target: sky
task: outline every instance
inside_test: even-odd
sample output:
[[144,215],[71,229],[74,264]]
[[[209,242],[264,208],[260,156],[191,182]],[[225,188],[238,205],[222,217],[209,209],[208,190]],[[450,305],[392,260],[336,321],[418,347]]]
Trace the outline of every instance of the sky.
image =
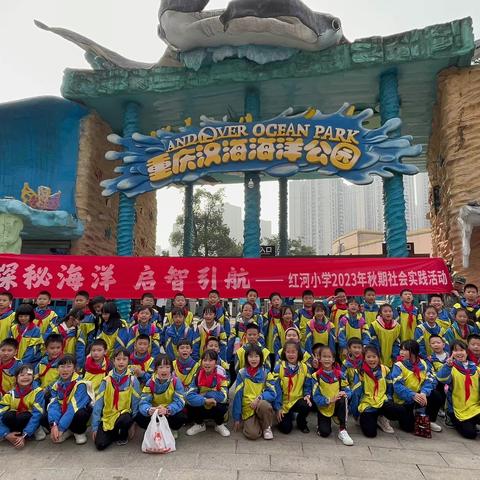
[[[33,20],[38,19],[50,26],[64,27],[78,32],[132,60],[155,62],[162,56],[165,46],[157,35],[159,0],[22,0],[4,1],[0,3],[0,17],[2,21],[0,32],[0,63],[2,74],[0,85],[0,103],[34,96],[51,95],[59,96],[64,68],[90,69],[80,48],[50,33],[40,30],[34,26]],[[480,0],[403,0],[399,3],[385,0],[370,0],[362,3],[369,8],[361,7],[359,1],[303,0],[314,10],[327,12],[338,16],[342,21],[345,36],[350,40],[378,35],[385,36],[469,16],[473,17],[475,38],[480,38]],[[164,248],[168,247],[168,240],[175,219],[182,209],[182,191],[175,188],[168,188],[157,192],[159,213],[156,242]],[[278,206],[278,186],[276,182],[263,182],[262,187],[262,218],[272,221],[274,234],[277,230]],[[243,207],[243,185],[225,187],[226,201]],[[227,0],[211,0],[207,8],[223,8],[228,4]]]

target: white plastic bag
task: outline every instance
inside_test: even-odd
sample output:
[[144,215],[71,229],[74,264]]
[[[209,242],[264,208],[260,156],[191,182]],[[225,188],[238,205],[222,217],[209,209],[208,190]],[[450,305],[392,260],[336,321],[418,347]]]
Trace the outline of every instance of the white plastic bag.
[[166,417],[158,414],[158,411],[155,411],[145,432],[142,444],[142,451],[145,453],[159,453],[163,454],[172,452],[176,450],[175,440],[168,424]]

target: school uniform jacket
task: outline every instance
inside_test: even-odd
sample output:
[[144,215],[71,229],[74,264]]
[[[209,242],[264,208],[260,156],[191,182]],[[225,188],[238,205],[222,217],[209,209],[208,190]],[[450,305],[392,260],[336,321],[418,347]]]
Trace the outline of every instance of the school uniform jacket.
[[394,402],[398,404],[413,404],[415,393],[423,393],[428,397],[436,385],[436,380],[431,371],[431,366],[426,361],[419,359],[418,368],[419,366],[419,378],[414,374],[413,367],[410,361],[406,360],[396,362],[392,370],[392,377],[394,392]]
[[447,350],[445,357],[442,361],[433,351],[429,358],[429,361],[432,366],[433,373],[434,372],[438,372],[444,365],[449,357],[449,354]]
[[92,343],[95,338],[96,330],[96,322],[94,314],[88,309],[84,309],[84,317],[81,322],[79,326],[80,329],[88,347]]
[[12,324],[9,337],[16,339],[19,345],[17,356],[24,364],[26,363],[35,364],[41,359],[41,351],[43,344],[43,340],[39,329],[33,322],[29,322],[25,327],[17,323]]
[[52,310],[47,308],[43,310],[38,307],[34,309],[35,317],[34,323],[38,326],[42,335],[43,336],[51,324],[55,324],[57,322],[58,318],[57,314]]
[[70,380],[66,381],[59,379],[53,386],[51,390],[52,396],[47,408],[48,416],[48,420],[51,425],[55,423],[61,432],[68,430],[75,414],[79,410],[89,406],[94,400],[94,395],[91,385],[75,373]]
[[[235,371],[239,371],[245,367],[245,358],[246,350],[249,344],[248,343],[243,345],[239,348],[235,354]],[[262,349],[263,357],[263,363],[266,369],[269,371],[271,370],[270,354],[269,349],[262,347],[261,343],[257,345]]]
[[352,318],[349,314],[343,316],[339,319],[338,330],[338,343],[340,349],[347,349],[348,341],[351,338],[355,337],[360,339],[364,343],[368,342],[369,339],[366,322],[361,313]]
[[85,362],[84,370],[83,379],[90,382],[95,395],[97,396],[100,385],[102,381],[108,373],[111,367],[109,362],[107,358],[104,358],[101,365],[97,364],[91,366],[89,360],[90,356],[88,356]]
[[327,417],[333,416],[335,408],[335,402],[330,403],[329,399],[336,395],[341,391],[343,391],[347,394],[347,398],[351,398],[351,391],[346,378],[339,368],[336,368],[330,371],[324,371],[320,369],[314,373],[312,378],[313,390],[313,400],[321,414]]
[[466,421],[480,414],[480,373],[479,369],[474,362],[468,361],[466,365],[460,363],[455,361],[453,367],[445,364],[437,374],[438,381],[449,385],[448,395],[449,411],[453,410],[456,418],[460,421]]
[[288,413],[295,403],[299,400],[312,393],[312,381],[308,367],[304,362],[299,362],[294,369],[291,369],[285,361],[281,361],[275,368],[274,372],[277,380],[275,384],[276,396],[274,404],[275,411],[281,411],[284,413]]
[[300,339],[303,345],[305,343],[306,335],[306,329],[307,325],[313,318],[313,314],[312,309],[306,309],[304,306],[296,311],[296,316],[300,331],[301,335]]
[[377,319],[379,310],[379,306],[375,303],[371,304],[365,302],[362,304],[363,314],[363,315],[367,324],[367,326],[369,326]]
[[164,330],[164,345],[165,351],[167,355],[172,362],[176,359],[178,353],[177,346],[181,339],[185,339],[193,343],[194,334],[193,327],[183,324],[177,328],[174,324],[167,326]]
[[359,382],[359,373],[362,367],[363,363],[363,357],[361,356],[357,359],[353,358],[348,354],[343,362],[341,368],[342,372],[345,376],[351,389],[353,389],[355,385]]
[[445,330],[436,322],[434,326],[430,326],[427,322],[424,322],[415,329],[415,340],[419,343],[420,349],[420,354],[425,360],[432,352],[429,341],[432,335],[438,335],[444,338]]
[[[150,321],[150,323],[156,324],[160,331],[161,330],[160,325],[160,320],[161,320],[159,312],[154,308],[153,309],[153,315]],[[128,326],[131,327],[138,323],[138,314],[136,311],[130,318],[128,322]]]
[[264,327],[263,323],[264,319],[261,315],[257,315],[253,314],[255,315],[250,319],[245,319],[239,315],[236,320],[234,327],[232,328],[230,336],[228,340],[227,346],[227,350],[226,359],[228,363],[234,360],[234,347],[237,337],[240,341],[240,345],[246,344],[245,332],[246,334],[246,327],[249,323],[253,323],[258,326],[260,331],[259,342],[263,347],[265,346]]
[[390,369],[383,365],[378,365],[372,372],[378,383],[377,388],[375,381],[361,369],[359,372],[359,381],[353,389],[350,405],[351,409],[359,413],[368,412],[373,412],[381,408],[385,402],[392,400],[393,392],[393,386]]
[[[304,363],[310,371],[312,367],[312,355],[310,355],[307,351],[302,348],[301,349],[303,356],[302,363]],[[282,356],[283,348],[279,350],[275,356],[275,363],[274,368],[275,368],[280,365],[282,361],[281,356]]]
[[255,413],[251,406],[252,402],[259,397],[261,399],[273,404],[276,398],[275,383],[275,378],[266,368],[260,367],[254,376],[251,376],[244,367],[238,373],[235,385],[235,390],[232,409],[232,415],[235,421],[246,420],[254,415]]
[[15,374],[18,368],[22,366],[22,362],[15,357],[12,360],[4,364],[0,364],[0,398],[15,387]]
[[348,314],[347,306],[345,305],[339,305],[335,303],[334,303],[331,308],[330,316],[330,320],[335,326],[336,331],[338,334],[339,322],[340,318]]
[[63,353],[73,355],[76,359],[76,364],[77,368],[82,369],[84,365],[86,353],[86,340],[82,331],[79,327],[69,327],[63,322],[57,325],[51,323],[44,336],[44,341],[52,333],[61,335],[63,343]]
[[438,315],[437,322],[445,331],[449,328],[451,327],[452,321],[448,310],[446,309],[442,309],[442,310],[438,312]]
[[148,410],[153,407],[157,407],[162,406],[168,409],[172,416],[182,411],[185,406],[185,392],[181,381],[174,376],[171,376],[169,380],[162,382],[154,375],[145,386],[143,389],[139,406],[139,413],[144,416],[148,416]]
[[273,353],[278,352],[284,345],[286,341],[286,330],[289,328],[294,328],[298,329],[298,321],[294,318],[290,324],[286,325],[281,320],[277,320],[274,322],[273,339]]
[[[43,390],[39,387],[33,389],[23,397],[25,407],[25,411],[31,413],[32,415],[27,425],[23,431],[27,436],[31,437],[39,427],[42,416],[44,412],[44,395]],[[4,438],[10,431],[2,422],[2,418],[4,414],[10,411],[18,411],[21,397],[25,392],[25,390],[14,388],[4,395],[0,401],[0,438]]]
[[468,311],[470,320],[480,319],[480,303],[471,304],[467,303],[466,299],[463,298],[459,300],[461,301],[454,304],[451,310],[451,319],[455,319],[456,314],[457,310],[462,308]]
[[129,332],[129,337],[127,349],[131,352],[133,352],[136,339],[140,334],[147,335],[150,339],[149,353],[155,358],[160,353],[161,339],[161,332],[155,323],[151,322],[146,325],[137,324],[132,327]]
[[130,356],[129,369],[132,375],[134,375],[134,366],[140,366],[143,372],[144,372],[138,379],[141,384],[145,384],[149,381],[152,376],[154,372],[154,364],[155,360],[153,356],[148,353],[142,357],[139,357],[137,354],[133,353]]
[[58,367],[58,363],[62,357],[62,355],[54,359],[49,360],[48,355],[44,355],[40,361],[35,367],[34,372],[34,379],[36,386],[40,386],[40,387],[49,391],[50,389],[59,378]]
[[402,303],[397,309],[398,316],[397,320],[401,327],[400,334],[400,341],[413,340],[415,335],[415,330],[421,321],[421,316],[417,307],[413,308],[411,321],[409,318],[409,315]]
[[231,329],[229,314],[228,313],[224,306],[220,303],[216,305],[215,304],[216,312],[216,320],[223,328],[225,332],[227,339],[230,337]]
[[476,332],[475,331],[474,327],[469,324],[465,325],[465,329],[462,329],[458,323],[454,321],[451,326],[444,334],[444,338],[446,342],[450,345],[454,340],[461,340],[467,343],[468,336]]
[[[140,385],[137,379],[132,375],[127,372],[120,373],[113,369],[102,381],[96,399],[92,416],[92,431],[97,432],[101,422],[103,431],[111,431],[120,415],[128,412],[133,418],[137,415],[141,392]],[[118,404],[116,405],[114,401],[115,397],[115,387],[112,379],[118,386]]]
[[119,348],[127,348],[129,341],[130,336],[128,328],[122,319],[122,326],[118,328],[112,328],[112,326],[107,323],[103,323],[97,334],[96,339],[103,339],[107,344],[107,355],[110,356]]
[[369,332],[370,341],[366,345],[370,344],[374,345],[380,353],[381,364],[388,366],[390,368],[393,364],[399,353],[400,347],[400,325],[394,319],[392,323],[392,328],[386,328],[383,318],[379,317],[370,325]]
[[273,353],[274,343],[274,328],[276,320],[280,321],[281,317],[281,309],[271,309],[263,315],[263,322],[266,333],[265,340],[266,338],[266,346],[269,351]]
[[210,387],[198,386],[198,379],[201,369],[198,371],[188,389],[186,396],[187,404],[196,407],[202,407],[209,408],[205,406],[205,398],[211,398],[215,399],[217,403],[228,403],[228,380],[225,375],[225,370],[221,367],[217,366],[214,378]]
[[[185,307],[184,311],[185,317],[185,324],[190,327],[192,325],[193,321],[193,313],[187,309]],[[173,325],[172,313],[168,312],[165,316],[164,323],[164,329],[168,327]]]
[[173,362],[173,370],[177,378],[182,382],[184,389],[188,388],[192,382],[195,375],[200,367],[200,363],[198,363],[190,356],[185,362],[178,358]]
[[324,317],[324,321],[320,322],[314,319],[309,320],[306,326],[304,347],[307,352],[312,355],[313,346],[318,343],[329,347],[332,352],[335,352],[336,340],[335,325],[326,317]]
[[15,312],[11,309],[7,309],[5,312],[0,314],[0,343],[4,340],[9,337],[11,327],[14,321],[15,316]]
[[211,327],[208,327],[204,321],[194,326],[193,341],[193,345],[192,358],[199,361],[204,351],[209,338],[213,336],[218,338],[220,343],[220,350],[219,354],[222,359],[226,359],[227,340],[227,336],[224,329],[221,324],[215,321]]

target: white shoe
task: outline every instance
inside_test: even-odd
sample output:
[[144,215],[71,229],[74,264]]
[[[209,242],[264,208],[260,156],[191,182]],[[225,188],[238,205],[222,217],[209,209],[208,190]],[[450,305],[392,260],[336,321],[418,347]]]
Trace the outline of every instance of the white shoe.
[[188,436],[192,436],[202,432],[206,431],[206,425],[204,424],[194,424],[193,426],[188,429],[187,428],[186,435]]
[[87,443],[87,436],[84,432],[83,434],[74,434],[75,442],[78,445],[82,445],[86,443]]
[[386,417],[382,416],[379,416],[377,422],[378,427],[384,432],[389,434],[393,434],[394,430],[389,421]]
[[430,427],[433,432],[440,432],[442,431],[442,427],[438,424],[434,422],[430,422]]
[[273,438],[273,433],[271,427],[267,427],[263,432],[263,438],[266,440],[272,440]]
[[34,436],[34,437],[36,441],[41,441],[45,440],[46,436],[46,434],[43,428],[41,426],[35,431]]
[[339,432],[338,437],[342,442],[345,446],[352,446],[354,443],[352,439],[349,435],[347,431],[345,429],[340,431]]
[[174,439],[178,439],[178,431],[176,430],[172,430],[172,434],[174,438]]
[[215,431],[224,437],[228,437],[230,436],[230,432],[226,426],[224,425],[226,424],[222,424],[220,425],[216,425],[215,427]]
[[63,443],[64,442],[74,434],[69,430],[67,430],[61,434],[59,439],[59,443]]

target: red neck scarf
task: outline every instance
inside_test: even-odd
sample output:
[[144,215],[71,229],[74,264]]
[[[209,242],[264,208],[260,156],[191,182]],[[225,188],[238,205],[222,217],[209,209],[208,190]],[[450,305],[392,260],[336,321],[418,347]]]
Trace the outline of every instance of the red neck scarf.
[[321,320],[318,320],[314,317],[310,322],[310,330],[315,331],[320,334],[326,332],[324,331],[330,330],[330,324],[329,320],[325,317]]
[[421,381],[421,377],[420,360],[417,358],[415,362],[410,362],[412,366],[412,370],[418,381]]
[[318,377],[320,377],[325,381],[328,383],[334,383],[340,379],[341,379],[341,371],[337,364],[332,366],[332,371],[330,372],[325,371],[323,367],[322,366],[318,369],[316,373]]
[[17,386],[16,388],[15,386],[15,392],[19,399],[19,403],[17,409],[17,413],[20,413],[28,411],[28,409],[25,403],[25,398],[33,389],[32,385],[29,386],[22,390]]
[[[476,366],[478,366],[480,362],[480,358],[478,358],[472,353],[474,352],[468,351],[468,360],[472,361]],[[0,378],[1,380],[1,376]]]
[[457,323],[459,331],[460,334],[463,339],[467,339],[469,332],[468,325],[466,324],[462,326],[463,325],[458,324],[458,321]]
[[142,359],[138,359],[133,352],[130,356],[130,360],[134,365],[141,366],[142,370],[145,371],[145,364],[151,359],[151,355],[147,353],[147,355]]
[[402,303],[402,306],[405,311],[408,315],[408,328],[412,328],[414,320],[414,313],[415,307],[413,303],[412,304],[408,306],[404,303]]
[[299,366],[297,364],[297,368],[293,371],[292,371],[287,367],[284,368],[284,374],[288,379],[288,385],[287,389],[288,395],[287,393],[288,402],[290,399],[290,394],[294,387],[294,379],[297,375],[299,370]]
[[295,328],[295,326],[293,322],[293,320],[289,321],[288,323],[281,319],[281,324],[284,331],[284,332],[289,328]]
[[249,376],[253,378],[257,373],[259,371],[259,367],[256,367],[254,368],[250,366],[249,366],[247,367],[246,368],[247,372]]
[[22,329],[21,331],[22,325],[19,324],[18,327],[18,332],[19,332],[16,338],[16,341],[20,344],[24,336],[27,332],[32,330],[36,327],[34,323],[33,322],[29,322],[22,331]]
[[281,317],[281,311],[282,310],[278,309],[271,308],[270,310],[269,308],[268,314],[269,318],[273,320],[274,319],[280,319]]
[[7,363],[5,364],[0,364],[0,392],[3,396],[6,392],[3,389],[3,372],[13,367],[17,359],[13,358]]
[[221,383],[226,379],[222,375],[218,374],[216,368],[215,368],[213,372],[209,375],[205,372],[204,368],[201,368],[198,375],[197,383],[199,387],[210,388],[214,388],[214,383],[216,379],[216,383],[215,388],[219,392],[221,388]]
[[389,321],[387,322],[383,317],[379,317],[380,321],[381,319],[381,324],[385,330],[391,330],[396,327],[396,323],[394,319],[393,318]]
[[94,375],[107,373],[109,366],[109,362],[105,359],[103,360],[101,365],[99,365],[89,354],[86,358],[85,365],[85,372],[87,372]]
[[8,316],[12,313],[13,313],[13,309],[12,311],[11,307],[6,307],[5,309],[1,310],[0,311],[0,319],[6,318]]
[[364,363],[362,368],[364,372],[367,376],[373,380],[374,384],[374,398],[375,400],[377,396],[379,391],[379,381],[376,376],[374,372],[368,365],[369,364]]
[[465,368],[461,363],[455,361],[452,366],[458,370],[458,371],[464,375],[465,375],[465,401],[468,401],[473,383],[471,377],[471,373],[469,367]]
[[62,394],[63,396],[62,404],[61,409],[63,414],[65,413],[68,407],[68,399],[72,391],[76,384],[76,380],[72,380],[65,389],[64,385],[58,384],[58,392]]
[[114,379],[113,375],[110,377],[112,385],[114,388],[114,390],[113,405],[115,409],[118,409],[119,398],[120,394],[120,387],[125,384],[129,380],[130,376],[126,374],[120,379],[120,382],[118,382]]
[[39,375],[40,378],[43,378],[48,372],[52,367],[53,369],[53,364],[60,358],[61,354],[59,356],[51,360],[49,360],[45,366],[45,370],[40,374]]
[[357,369],[362,366],[363,358],[363,356],[361,355],[357,357],[351,356],[349,353],[347,357],[353,367]]

